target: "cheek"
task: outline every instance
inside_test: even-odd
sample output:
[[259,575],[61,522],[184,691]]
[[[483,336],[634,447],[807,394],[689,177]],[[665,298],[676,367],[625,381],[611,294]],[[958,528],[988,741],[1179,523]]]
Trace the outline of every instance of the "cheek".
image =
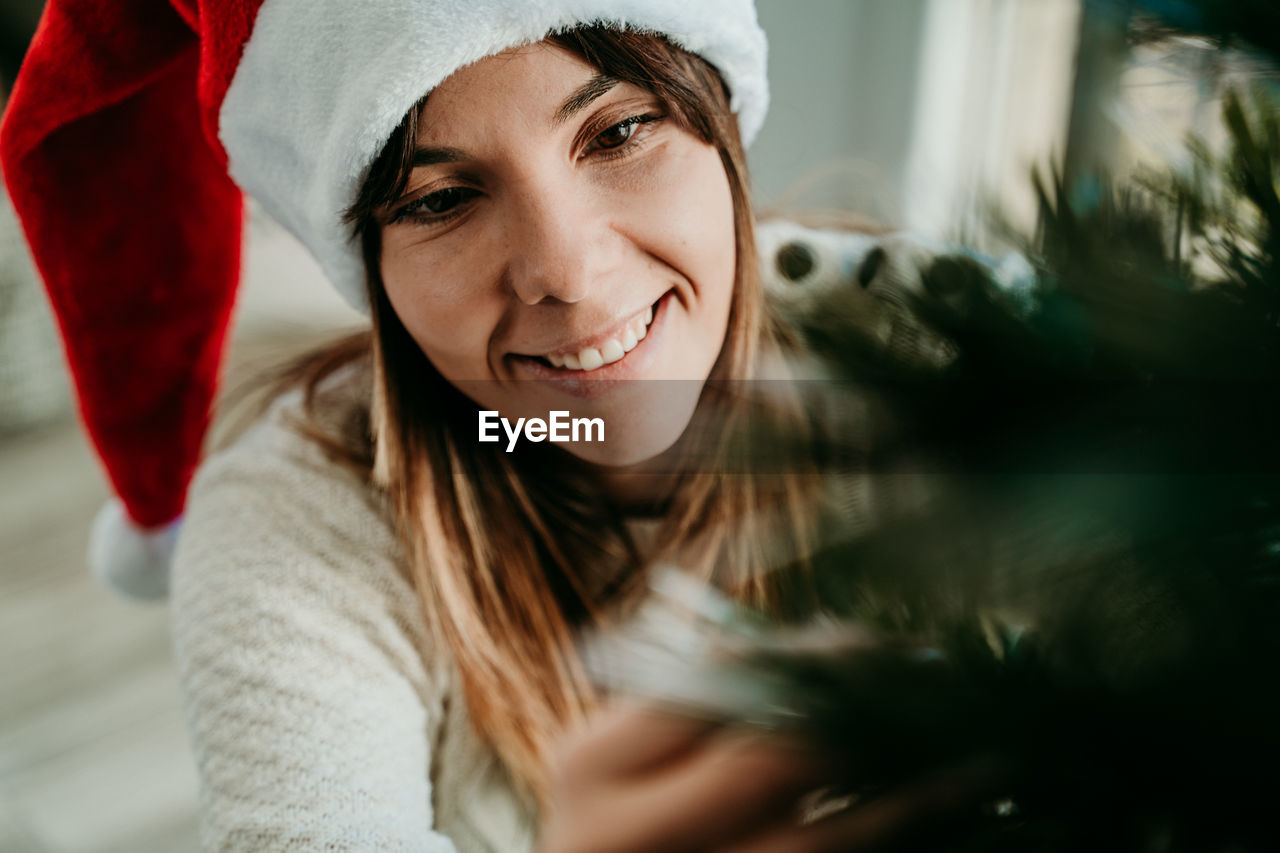
[[668,185],[680,190],[672,193],[662,216],[673,236],[673,257],[693,284],[695,302],[693,308],[700,335],[718,353],[725,332],[736,271],[736,244],[733,200],[728,179],[717,151],[710,146],[699,146],[686,160]]
[[388,300],[408,332],[442,375],[453,381],[487,377],[486,345],[501,313],[501,300],[493,300],[474,267],[469,275],[463,270],[455,268],[445,253],[407,248],[384,252],[381,271]]
[[654,222],[664,229],[684,262],[705,271],[724,271],[726,265],[732,267],[735,255],[733,202],[728,179],[717,151],[712,146],[700,143],[686,147],[680,156],[672,158],[660,179],[655,184],[650,211]]
[[649,168],[637,173],[625,188],[613,188],[626,203],[625,211],[615,207],[614,213],[626,233],[658,259],[685,275],[699,292],[699,298],[714,296],[728,298],[723,289],[732,285],[736,256],[734,209],[728,178],[718,151],[712,146],[682,134]]

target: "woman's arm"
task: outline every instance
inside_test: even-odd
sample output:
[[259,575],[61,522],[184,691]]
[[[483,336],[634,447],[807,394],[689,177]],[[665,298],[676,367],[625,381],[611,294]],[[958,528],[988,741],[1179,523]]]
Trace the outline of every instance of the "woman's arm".
[[320,850],[455,851],[452,841],[434,831],[429,766],[440,722],[444,677],[424,666],[425,631],[414,593],[395,570],[395,540],[356,478],[322,460],[290,454],[284,428],[260,432],[206,466],[194,485],[174,567],[172,606],[175,653],[201,783],[203,848],[220,851]]

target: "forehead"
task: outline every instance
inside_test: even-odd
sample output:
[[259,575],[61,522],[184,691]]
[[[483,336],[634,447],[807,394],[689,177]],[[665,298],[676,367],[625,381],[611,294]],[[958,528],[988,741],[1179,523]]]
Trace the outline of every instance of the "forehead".
[[516,125],[529,129],[550,128],[565,98],[599,73],[596,69],[576,56],[546,41],[502,51],[456,71],[430,93],[422,112],[418,137],[422,141],[459,134],[486,134]]

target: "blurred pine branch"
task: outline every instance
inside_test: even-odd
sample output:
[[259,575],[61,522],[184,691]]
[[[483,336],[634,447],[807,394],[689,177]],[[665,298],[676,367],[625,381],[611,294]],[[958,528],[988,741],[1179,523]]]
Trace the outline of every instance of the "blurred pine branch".
[[[1032,307],[1012,298],[982,263],[960,252],[931,258],[915,285],[869,303],[835,289],[793,307],[791,320],[843,383],[818,383],[816,410],[837,417],[801,438],[821,460],[844,460],[843,477],[860,498],[826,519],[810,564],[781,572],[780,586],[797,590],[791,609],[801,613],[810,571],[822,606],[807,616],[876,640],[847,647],[763,642],[753,618],[737,672],[757,685],[755,705],[736,709],[742,718],[804,728],[845,761],[850,789],[864,797],[924,772],[995,754],[1012,765],[1006,807],[977,816],[931,850],[1269,851],[1280,847],[1271,777],[1280,754],[1280,385],[1280,197],[1280,129],[1275,106],[1263,92],[1226,98],[1223,115],[1232,144],[1221,157],[1200,146],[1193,176],[1149,175],[1122,185],[1100,178],[1085,194],[1054,176],[1036,176],[1042,227],[1023,244],[1036,272]],[[892,421],[892,429],[868,422],[868,410]],[[869,405],[841,406],[851,394]],[[872,511],[876,524],[853,523]],[[770,448],[789,437],[768,435]]]

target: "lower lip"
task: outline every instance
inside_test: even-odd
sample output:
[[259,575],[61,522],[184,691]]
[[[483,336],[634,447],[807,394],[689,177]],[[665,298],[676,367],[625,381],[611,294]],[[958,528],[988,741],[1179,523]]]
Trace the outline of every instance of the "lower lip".
[[661,343],[668,303],[674,296],[674,291],[670,291],[654,304],[654,315],[644,338],[620,360],[590,371],[554,368],[536,359],[518,356],[510,357],[522,377],[544,382],[568,395],[585,399],[603,396],[620,385],[642,377],[656,360]]

